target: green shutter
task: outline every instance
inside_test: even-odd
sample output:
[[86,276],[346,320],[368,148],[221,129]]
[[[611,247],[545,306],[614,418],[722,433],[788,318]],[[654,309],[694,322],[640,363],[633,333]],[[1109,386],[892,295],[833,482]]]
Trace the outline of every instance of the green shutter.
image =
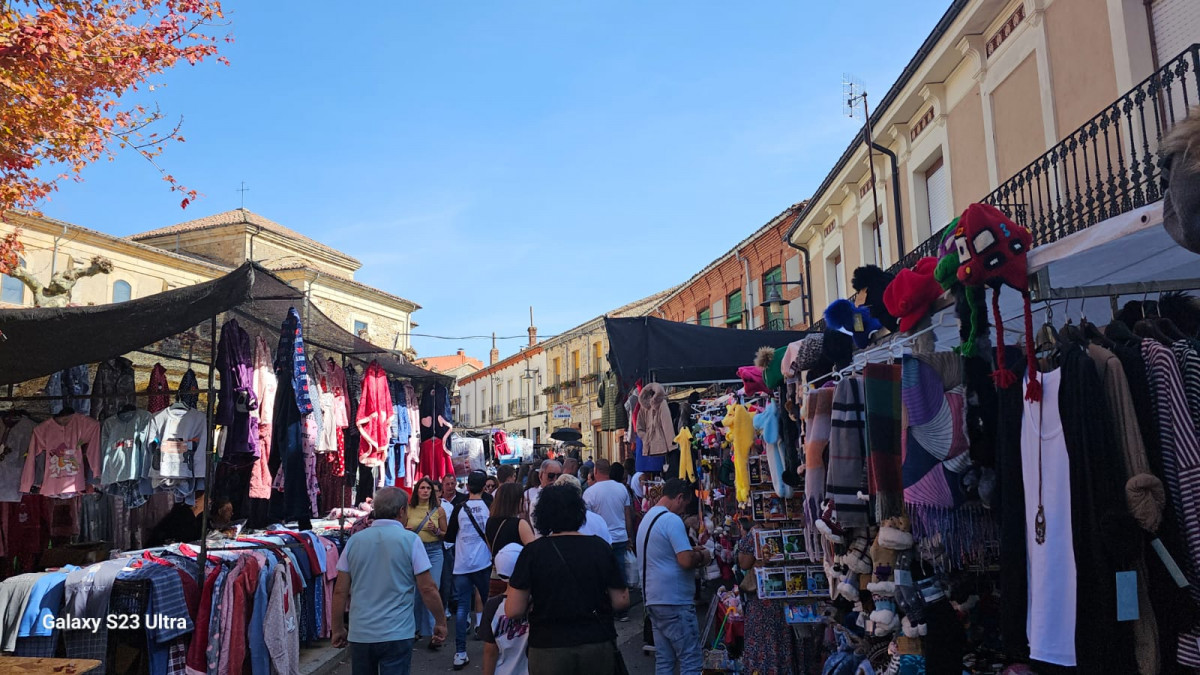
[[731,324],[740,323],[743,319],[742,315],[743,309],[742,292],[739,290],[730,294],[727,299],[727,306],[725,324]]
[[711,309],[705,309],[700,311],[698,315],[698,324],[704,326],[711,326]]

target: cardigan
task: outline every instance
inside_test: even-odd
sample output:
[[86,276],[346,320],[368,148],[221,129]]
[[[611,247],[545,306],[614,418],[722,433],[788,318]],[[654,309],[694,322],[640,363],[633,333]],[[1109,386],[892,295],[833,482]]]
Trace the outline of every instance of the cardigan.
[[646,385],[639,396],[640,411],[638,415],[637,428],[638,435],[643,439],[643,453],[648,456],[666,455],[670,449],[675,435],[665,389],[660,383],[653,382]]

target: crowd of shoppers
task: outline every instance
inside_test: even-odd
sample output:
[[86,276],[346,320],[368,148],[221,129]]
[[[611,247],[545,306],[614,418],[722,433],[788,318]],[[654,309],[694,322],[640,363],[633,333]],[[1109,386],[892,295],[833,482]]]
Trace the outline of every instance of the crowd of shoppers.
[[630,582],[640,579],[644,604],[655,646],[656,673],[698,674],[703,660],[696,605],[696,571],[712,563],[710,553],[688,536],[687,515],[694,512],[695,486],[676,478],[661,484],[661,498],[649,505],[641,476],[605,459],[585,462],[545,460],[520,484],[514,467],[501,465],[493,476],[479,471],[469,473],[461,490],[456,476],[419,480],[410,494],[395,487],[377,491],[371,515],[357,523],[342,555],[334,597],[334,644],[350,647],[354,674],[407,673],[415,643],[428,636],[427,648],[437,650],[448,637],[448,618],[454,617],[454,670],[468,666],[467,640],[482,639],[484,675],[597,674],[619,673],[615,623],[629,620]]

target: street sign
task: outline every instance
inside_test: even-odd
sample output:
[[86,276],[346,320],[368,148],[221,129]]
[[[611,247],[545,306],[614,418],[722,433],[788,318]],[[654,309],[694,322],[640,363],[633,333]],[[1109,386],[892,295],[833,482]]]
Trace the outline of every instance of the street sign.
[[572,408],[570,405],[560,404],[553,407],[552,416],[555,419],[570,419],[572,416]]

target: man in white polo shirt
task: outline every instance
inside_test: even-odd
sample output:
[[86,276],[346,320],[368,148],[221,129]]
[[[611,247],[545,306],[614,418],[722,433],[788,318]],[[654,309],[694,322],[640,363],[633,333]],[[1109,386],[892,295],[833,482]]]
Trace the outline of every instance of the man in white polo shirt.
[[[400,488],[384,487],[375,493],[373,503],[374,520],[371,526],[353,535],[347,543],[339,560],[332,610],[332,643],[336,648],[350,645],[353,675],[409,674],[415,637],[414,604],[416,590],[435,618],[434,638],[444,641],[448,631],[438,590],[430,574],[431,564],[417,535],[406,528],[408,495]],[[350,606],[350,629],[347,633],[344,616],[350,596],[355,599]]]

